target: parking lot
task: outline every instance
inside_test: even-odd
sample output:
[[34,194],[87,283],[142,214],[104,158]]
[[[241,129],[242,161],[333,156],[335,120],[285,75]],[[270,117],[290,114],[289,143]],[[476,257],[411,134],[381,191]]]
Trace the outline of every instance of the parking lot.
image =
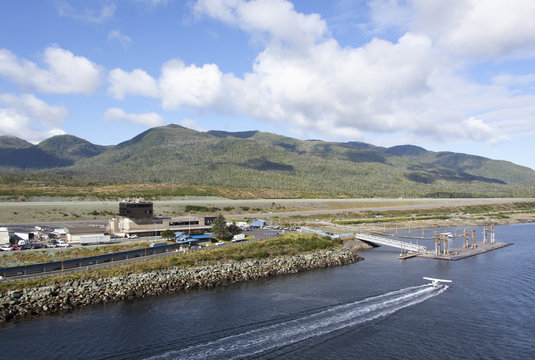
[[0,224],[0,227],[7,227],[9,230],[9,232],[19,232],[24,233],[35,232],[36,230],[35,226],[39,226],[42,230],[42,232],[49,233],[56,229],[64,228],[69,227],[69,228],[82,227],[101,227],[105,229],[108,222],[101,220],[94,220],[96,221],[64,222],[57,222],[37,223],[33,225],[25,224],[14,224],[4,225]]
[[[24,224],[10,224],[9,229],[10,233],[29,233],[50,234],[56,229],[70,228],[71,229],[78,227],[83,228],[93,227],[101,229],[104,233],[107,223],[106,221],[82,221],[78,222],[57,222],[43,223],[34,225]],[[245,237],[254,237],[255,240],[263,240],[278,237],[281,233],[283,229],[263,228],[252,228],[254,229],[244,231]],[[59,251],[63,247],[49,246],[52,248],[46,248],[55,240],[51,239],[42,239],[35,238],[31,241],[34,248],[28,245],[21,250],[32,251],[44,249],[51,251]],[[112,238],[110,244],[129,243],[145,241],[147,242],[160,241],[163,239],[159,236],[148,236],[137,238]],[[68,245],[73,246],[83,246],[75,243]],[[7,251],[0,251],[0,254],[7,253]],[[18,246],[15,250],[20,250]],[[100,245],[91,245],[95,247]],[[0,250],[10,250],[4,249],[0,248]]]

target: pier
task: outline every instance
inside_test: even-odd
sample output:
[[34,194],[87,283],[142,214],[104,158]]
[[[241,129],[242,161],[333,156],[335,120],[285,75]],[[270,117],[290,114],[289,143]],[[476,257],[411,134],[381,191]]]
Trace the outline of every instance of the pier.
[[[395,239],[384,237],[392,234],[385,234],[382,236],[359,233],[355,235],[355,239],[361,240],[368,243],[393,247],[400,249],[401,252],[398,258],[403,260],[415,257],[454,261],[459,260],[512,245],[512,243],[495,242],[495,234],[494,225],[483,226],[483,238],[482,242],[477,242],[476,233],[475,229],[463,229],[462,234],[453,234],[448,232],[440,233],[435,233],[432,238],[420,237],[412,237],[405,235],[394,234],[395,237],[409,238],[419,240],[434,240],[435,246],[433,250],[427,250],[426,246]],[[462,247],[453,247],[453,240],[457,238],[463,238]]]

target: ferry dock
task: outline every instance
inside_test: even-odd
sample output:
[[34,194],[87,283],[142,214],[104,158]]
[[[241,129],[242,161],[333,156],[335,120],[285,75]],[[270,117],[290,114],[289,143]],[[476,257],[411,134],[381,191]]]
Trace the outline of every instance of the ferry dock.
[[438,255],[431,251],[423,252],[413,255],[422,258],[426,258],[444,260],[455,261],[463,259],[487,252],[491,251],[512,245],[514,243],[505,243],[497,242],[492,244],[478,243],[476,248],[451,248],[447,254],[438,254]]
[[[355,238],[374,245],[395,247],[401,250],[400,254],[397,258],[404,260],[416,257],[433,259],[454,261],[463,259],[512,245],[512,243],[495,242],[495,236],[494,225],[483,226],[483,240],[477,243],[476,236],[476,231],[473,229],[464,229],[462,234],[456,235],[449,232],[434,234],[434,237],[428,240],[434,239],[434,250],[427,250],[426,246],[381,236],[366,234],[355,234]],[[458,237],[462,238],[463,242],[462,247],[449,247],[454,244],[453,240]],[[417,238],[416,240],[425,238]]]

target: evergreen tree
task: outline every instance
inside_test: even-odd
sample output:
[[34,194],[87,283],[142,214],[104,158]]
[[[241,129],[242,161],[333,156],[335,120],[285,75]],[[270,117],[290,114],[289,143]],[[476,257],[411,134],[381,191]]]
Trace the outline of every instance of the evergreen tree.
[[226,220],[224,216],[220,213],[215,219],[212,227],[211,232],[214,236],[214,237],[220,241],[227,240],[229,239],[229,235],[232,236],[229,232],[227,227],[226,224]]
[[174,232],[172,230],[168,229],[169,230],[166,230],[161,233],[161,237],[165,239],[169,240],[175,236]]
[[242,233],[242,229],[239,227],[234,223],[231,223],[227,228],[229,232],[233,235],[237,235]]

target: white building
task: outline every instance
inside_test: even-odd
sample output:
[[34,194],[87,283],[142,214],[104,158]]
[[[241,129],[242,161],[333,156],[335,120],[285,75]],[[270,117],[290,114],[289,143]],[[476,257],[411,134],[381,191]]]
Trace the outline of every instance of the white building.
[[9,244],[9,233],[7,228],[3,227],[1,227],[0,230],[0,245]]

